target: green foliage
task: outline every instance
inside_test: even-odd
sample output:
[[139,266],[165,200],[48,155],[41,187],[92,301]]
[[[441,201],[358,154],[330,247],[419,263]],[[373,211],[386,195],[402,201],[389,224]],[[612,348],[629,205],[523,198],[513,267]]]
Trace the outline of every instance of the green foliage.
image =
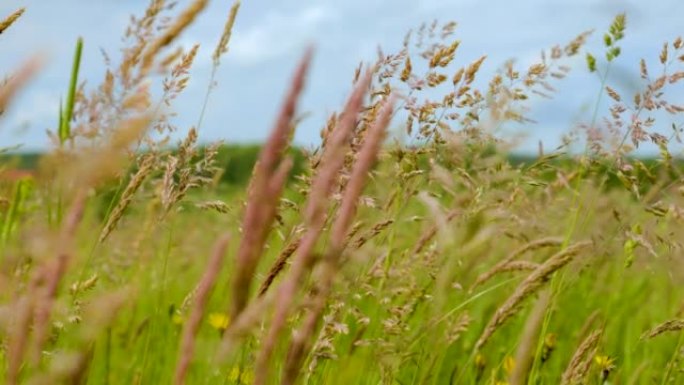
[[62,146],[66,140],[70,138],[71,134],[71,123],[73,116],[76,94],[78,83],[78,76],[81,62],[81,58],[83,46],[83,39],[79,37],[76,43],[68,92],[65,108],[62,111],[62,106],[60,101],[59,128],[58,135]]
[[[261,145],[225,145],[219,148],[219,153],[217,157],[217,163],[223,170],[221,177],[221,182],[226,184],[236,186],[245,186],[250,178],[261,149]],[[287,153],[293,160],[293,166],[290,175],[293,177],[302,173],[306,167],[306,158],[302,149],[294,148]]]
[[596,70],[596,60],[594,56],[587,52],[586,57],[587,66],[590,72],[595,72]]
[[26,208],[27,201],[31,192],[33,185],[31,180],[27,178],[23,178],[15,182],[11,203],[10,203],[5,214],[2,218],[2,223],[0,237],[3,245],[7,242],[17,225],[18,221]]
[[0,153],[0,162],[3,166],[27,170],[35,170],[39,167],[39,162],[44,153],[40,152],[12,152],[8,153]]

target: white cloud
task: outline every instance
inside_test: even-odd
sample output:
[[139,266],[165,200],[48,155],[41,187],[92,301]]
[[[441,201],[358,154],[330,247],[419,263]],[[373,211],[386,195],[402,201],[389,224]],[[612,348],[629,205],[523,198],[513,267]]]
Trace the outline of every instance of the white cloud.
[[229,59],[244,65],[254,65],[285,54],[313,39],[323,24],[332,20],[335,16],[330,8],[318,5],[303,9],[298,14],[285,14],[278,12],[268,13],[263,20],[243,31],[238,29],[235,33],[231,45]]
[[[617,12],[627,11],[628,27],[622,56],[612,72],[622,78],[638,70],[638,57],[656,60],[662,43],[681,32],[680,14],[684,11],[684,0],[644,1],[634,0],[519,0],[514,4],[507,0],[332,0],[298,1],[263,0],[255,2],[243,2],[228,53],[217,77],[220,86],[214,91],[202,130],[203,137],[237,140],[260,140],[265,137],[285,86],[303,46],[309,43],[316,43],[316,58],[301,105],[302,109],[314,114],[299,127],[298,143],[318,143],[318,132],[327,112],[340,106],[349,91],[349,79],[359,61],[373,61],[378,44],[388,52],[396,51],[408,29],[437,18],[442,21],[454,20],[460,23],[455,37],[463,41],[456,60],[464,64],[485,53],[489,55],[483,70],[483,80],[508,58],[518,58],[521,67],[538,58],[540,50],[553,44],[566,42],[585,29],[596,28],[592,49],[601,53],[601,35]],[[44,143],[44,129],[55,123],[58,99],[66,92],[75,38],[81,34],[86,38],[81,76],[93,86],[102,78],[102,63],[98,48],[102,46],[115,58],[128,13],[140,14],[147,2],[138,0],[64,0],[60,3],[22,0],[0,0],[0,14],[5,14],[23,4],[30,8],[19,23],[0,38],[0,77],[15,68],[29,52],[39,51],[50,55],[48,65],[16,102],[0,125],[0,147],[10,142],[9,131],[30,120],[30,132],[24,135],[26,143]],[[211,53],[222,30],[231,1],[215,2],[181,38],[181,44],[187,48],[196,42],[202,43],[193,71],[194,82],[176,104],[180,127],[194,124],[205,91],[211,65]],[[577,76],[559,83],[558,101],[534,104],[540,124],[528,128],[532,137],[555,138],[580,111],[581,104],[594,99],[598,85],[592,76]],[[584,66],[583,57],[578,57],[575,66],[580,74]]]
[[60,94],[55,94],[55,90],[41,89],[30,93],[16,101],[17,107],[14,111],[10,110],[10,116],[9,120],[11,125],[17,126],[25,124],[43,124],[50,121],[58,121],[59,103]]

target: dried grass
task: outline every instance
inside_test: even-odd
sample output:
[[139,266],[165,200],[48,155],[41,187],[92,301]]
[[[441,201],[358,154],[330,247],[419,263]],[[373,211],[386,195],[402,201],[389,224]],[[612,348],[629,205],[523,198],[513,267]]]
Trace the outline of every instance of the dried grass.
[[291,240],[281,252],[269,270],[259,290],[259,296],[264,296],[277,277],[284,269],[290,258],[298,248],[301,242],[301,237],[296,237],[295,239]]
[[662,323],[648,331],[644,333],[641,337],[641,339],[650,339],[667,332],[678,332],[684,329],[684,320],[674,319],[676,320],[670,320]]
[[38,57],[34,57],[23,64],[20,68],[0,89],[0,116],[2,116],[10,102],[16,95],[21,88],[25,86],[28,81],[35,75],[42,66],[42,60]]
[[356,213],[358,201],[370,170],[376,159],[383,139],[394,109],[394,102],[391,96],[385,102],[378,116],[366,136],[355,163],[349,181],[346,186],[340,207],[337,211],[337,215],[332,225],[329,250],[323,262],[322,270],[312,304],[302,326],[296,333],[290,345],[283,375],[282,384],[294,384],[300,371],[302,363],[312,344],[311,339],[315,331],[332,287],[334,275],[339,267],[341,254],[345,248],[346,241],[352,219]]
[[582,341],[573,355],[561,379],[561,385],[572,385],[581,383],[585,377],[596,351],[597,346],[603,333],[603,329],[599,329],[594,331]]
[[307,271],[311,266],[314,254],[312,252],[325,224],[325,216],[336,177],[344,165],[345,150],[356,123],[357,115],[360,111],[363,99],[371,80],[371,72],[368,72],[358,83],[348,101],[344,111],[330,141],[326,147],[320,167],[311,187],[304,215],[306,219],[307,230],[295,255],[295,259],[289,273],[278,290],[273,317],[255,364],[255,385],[263,385],[268,377],[270,359],[276,344],[284,327],[299,288]]
[[576,243],[553,255],[538,268],[533,272],[518,286],[513,293],[496,311],[494,315],[485,328],[482,334],[475,345],[477,349],[481,349],[497,329],[507,320],[516,313],[521,303],[540,288],[552,274],[569,263],[575,255],[592,244],[589,240]]
[[22,16],[26,9],[27,8],[20,8],[8,16],[4,19],[0,21],[0,34],[4,33],[14,22]]
[[550,302],[551,296],[549,291],[540,294],[540,297],[528,318],[524,327],[515,357],[515,367],[510,375],[509,382],[512,385],[523,385],[528,383],[527,379],[529,371],[534,363],[535,350],[537,345],[540,329]]
[[126,209],[130,204],[134,195],[142,185],[145,180],[153,170],[155,160],[153,155],[145,155],[140,163],[140,167],[132,177],[123,192],[121,197],[109,216],[100,234],[98,242],[102,243],[116,227],[123,215]]
[[246,306],[254,273],[264,246],[264,243],[272,225],[285,178],[291,164],[281,160],[289,143],[293,127],[291,123],[295,113],[296,104],[303,89],[306,75],[311,61],[312,51],[308,50],[302,59],[296,71],[289,91],[271,134],[260,154],[249,188],[249,196],[243,219],[243,236],[238,250],[235,277],[233,281],[233,299],[231,303],[231,316],[234,320]]
[[486,272],[478,276],[475,282],[471,287],[471,291],[489,280],[500,272],[516,270],[526,270],[534,266],[529,262],[520,261],[513,263],[513,261],[528,252],[548,247],[561,246],[564,240],[559,237],[549,237],[536,240],[528,243],[515,250],[505,258]]
[[229,14],[219,41],[213,53],[212,58],[215,68],[220,64],[220,57],[228,52],[228,45],[230,41],[234,24],[241,4],[240,0],[236,0],[231,7]]
[[142,69],[143,73],[147,72],[151,67],[156,56],[162,49],[170,44],[187,28],[206,7],[209,3],[208,0],[194,0],[175,20],[164,32],[164,33],[151,43],[142,56]]
[[185,380],[194,352],[195,341],[194,340],[205,312],[205,309],[210,295],[219,274],[230,237],[226,234],[217,240],[204,273],[193,293],[194,302],[188,319],[184,324],[181,339],[181,343],[179,351],[179,358],[176,367],[174,378],[174,384],[179,385],[184,384]]

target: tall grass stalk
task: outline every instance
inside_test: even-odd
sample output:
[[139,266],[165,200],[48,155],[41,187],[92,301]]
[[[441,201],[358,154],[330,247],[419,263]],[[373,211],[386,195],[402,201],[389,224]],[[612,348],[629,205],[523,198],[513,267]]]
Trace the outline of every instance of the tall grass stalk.
[[73,118],[74,108],[76,101],[76,93],[78,85],[78,78],[80,69],[83,46],[83,39],[79,37],[76,43],[72,65],[71,74],[66,101],[63,112],[60,113],[58,137],[62,146],[71,136],[71,123]]

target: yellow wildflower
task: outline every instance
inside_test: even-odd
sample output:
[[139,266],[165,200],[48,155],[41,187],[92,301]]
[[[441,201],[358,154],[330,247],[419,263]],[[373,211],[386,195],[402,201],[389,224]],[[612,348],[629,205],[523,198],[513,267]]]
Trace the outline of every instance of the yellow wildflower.
[[486,365],[486,362],[485,358],[481,353],[477,353],[475,357],[474,362],[476,370],[476,379],[479,380],[482,376],[484,374],[484,370]]
[[243,385],[248,385],[254,383],[254,376],[252,372],[236,366],[231,369],[228,376],[228,379],[231,383]]
[[612,358],[608,356],[602,355],[599,355],[595,356],[595,362],[599,368],[599,369],[604,370],[610,370],[614,368],[614,358]]
[[482,354],[478,353],[475,357],[475,366],[479,368],[485,368],[483,367],[487,364],[486,363],[484,356]]
[[550,357],[551,353],[555,350],[557,337],[555,333],[550,333],[545,336],[542,350],[541,361],[546,362]]
[[601,377],[602,381],[606,380],[610,374],[611,371],[615,369],[614,363],[615,359],[610,357],[606,355],[596,355],[594,358],[596,364],[601,373]]
[[510,376],[513,372],[515,367],[515,360],[514,358],[510,356],[506,356],[504,360],[503,367],[506,374]]
[[230,323],[230,319],[229,316],[223,313],[210,313],[208,319],[208,323],[215,329],[221,332],[225,331]]
[[183,316],[177,313],[175,313],[171,316],[171,320],[174,325],[182,325],[184,321]]

